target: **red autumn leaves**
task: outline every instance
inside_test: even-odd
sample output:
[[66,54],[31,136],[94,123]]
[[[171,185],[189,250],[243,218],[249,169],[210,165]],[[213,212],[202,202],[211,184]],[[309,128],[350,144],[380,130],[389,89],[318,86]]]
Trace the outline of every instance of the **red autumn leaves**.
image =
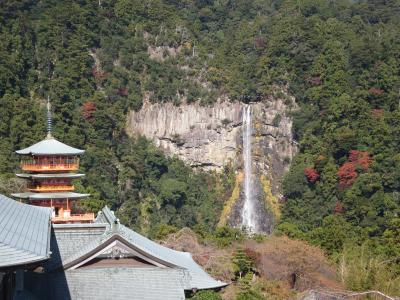
[[[349,154],[348,160],[340,167],[337,173],[339,180],[339,186],[342,188],[346,188],[351,186],[355,181],[359,173],[360,172],[368,170],[372,162],[370,155],[367,151],[351,150]],[[304,173],[309,183],[315,183],[320,177],[320,175],[316,169],[310,167],[304,169]]]
[[318,180],[320,176],[318,172],[315,169],[311,168],[305,168],[304,171],[304,173],[307,179],[310,183],[314,183]]
[[343,164],[338,170],[339,182],[339,186],[342,188],[350,187],[354,182],[358,176],[358,172],[363,171],[367,171],[371,164],[372,160],[368,152],[364,151],[350,150],[348,161]]

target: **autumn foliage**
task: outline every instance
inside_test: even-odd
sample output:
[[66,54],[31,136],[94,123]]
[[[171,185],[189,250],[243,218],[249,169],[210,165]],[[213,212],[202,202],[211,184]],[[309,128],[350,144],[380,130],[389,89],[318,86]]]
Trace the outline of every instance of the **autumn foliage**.
[[107,73],[97,69],[98,68],[93,68],[92,70],[92,74],[96,81],[96,82],[97,85],[101,85],[103,82],[108,76],[108,74]]
[[314,77],[310,77],[308,80],[312,85],[317,86],[321,85],[322,84],[322,80],[320,76],[312,76]]
[[384,111],[383,109],[372,109],[371,111],[372,117],[377,118],[381,116],[382,116],[382,115]]
[[372,160],[369,153],[366,151],[351,150],[349,153],[349,161],[354,163],[355,165],[360,167],[365,171],[367,171],[371,164]]
[[359,174],[356,171],[355,164],[352,162],[346,162],[338,169],[339,183],[340,187],[344,188],[349,187],[353,184]]
[[374,88],[371,88],[368,90],[370,94],[372,94],[376,96],[378,96],[384,93],[385,92],[381,89],[377,88],[372,87]]
[[367,171],[371,164],[372,160],[369,153],[365,151],[351,150],[349,153],[348,161],[343,164],[338,170],[339,182],[340,187],[344,188],[349,187],[354,183],[358,175],[357,169],[361,169],[363,172]]
[[334,208],[334,214],[343,214],[345,210],[344,207],[343,203],[339,201],[337,201]]
[[310,183],[312,183],[316,182],[319,178],[320,176],[318,172],[313,168],[305,168],[304,171],[304,173],[307,179]]
[[82,107],[81,108],[81,112],[84,119],[89,120],[93,118],[93,114],[96,110],[97,108],[95,103],[90,101],[89,101],[85,103],[84,103]]
[[256,37],[254,40],[254,42],[255,46],[259,49],[261,49],[265,48],[266,42],[264,38],[262,37]]

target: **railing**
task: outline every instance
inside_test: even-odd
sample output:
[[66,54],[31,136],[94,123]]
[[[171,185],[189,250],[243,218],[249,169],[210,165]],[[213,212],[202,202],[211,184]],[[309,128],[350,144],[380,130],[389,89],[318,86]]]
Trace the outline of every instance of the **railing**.
[[93,221],[95,217],[94,214],[95,213],[87,213],[83,214],[79,214],[67,216],[58,216],[52,217],[52,222],[55,223],[72,222],[79,221],[88,222]]
[[29,188],[30,191],[35,192],[47,192],[64,191],[71,191],[75,190],[75,187],[70,185],[59,185],[61,186],[53,185],[47,185],[45,186],[38,186],[31,188]]
[[68,171],[77,170],[79,166],[79,157],[61,156],[36,156],[32,157],[24,157],[21,162],[21,169],[28,171]]
[[79,166],[79,164],[78,163],[64,164],[44,164],[26,163],[22,162],[21,164],[21,168],[26,171],[73,171],[78,170]]

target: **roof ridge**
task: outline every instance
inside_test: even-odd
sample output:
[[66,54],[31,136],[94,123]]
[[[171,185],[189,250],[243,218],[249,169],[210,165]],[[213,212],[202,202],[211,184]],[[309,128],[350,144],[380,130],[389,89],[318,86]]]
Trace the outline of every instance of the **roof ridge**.
[[116,221],[118,220],[114,214],[108,206],[107,205],[100,211],[102,211],[106,219],[109,223],[111,225]]

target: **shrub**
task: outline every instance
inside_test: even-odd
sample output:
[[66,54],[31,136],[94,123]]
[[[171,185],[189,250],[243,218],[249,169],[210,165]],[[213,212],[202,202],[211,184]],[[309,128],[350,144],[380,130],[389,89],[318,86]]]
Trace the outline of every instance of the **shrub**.
[[201,291],[197,292],[192,298],[189,299],[196,300],[222,300],[222,297],[217,293],[213,291],[205,290],[206,291]]
[[276,127],[278,127],[281,121],[282,117],[279,113],[277,114],[276,114],[272,122],[272,125]]
[[347,288],[356,291],[377,290],[389,295],[400,295],[400,276],[391,269],[389,264],[390,262],[381,257],[373,255],[371,251],[365,246],[347,245],[342,254],[340,259],[339,272],[341,279],[345,284]]
[[221,122],[223,126],[226,126],[232,122],[230,119],[224,118]]

